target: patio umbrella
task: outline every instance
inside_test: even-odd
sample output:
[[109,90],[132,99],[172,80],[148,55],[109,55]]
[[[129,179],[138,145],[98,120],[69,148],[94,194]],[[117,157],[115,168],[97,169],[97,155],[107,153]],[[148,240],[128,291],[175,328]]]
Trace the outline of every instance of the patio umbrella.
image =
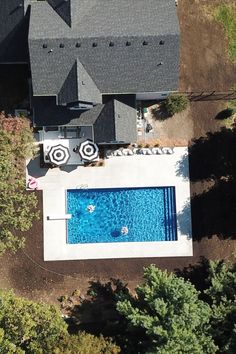
[[63,165],[65,165],[68,161],[70,157],[70,153],[68,148],[60,144],[54,146],[52,146],[49,151],[48,154],[49,159],[52,164],[60,166]]
[[81,157],[83,160],[92,161],[98,158],[98,154],[99,150],[97,145],[92,141],[91,140],[87,140],[83,142],[80,145],[79,149],[79,153]]

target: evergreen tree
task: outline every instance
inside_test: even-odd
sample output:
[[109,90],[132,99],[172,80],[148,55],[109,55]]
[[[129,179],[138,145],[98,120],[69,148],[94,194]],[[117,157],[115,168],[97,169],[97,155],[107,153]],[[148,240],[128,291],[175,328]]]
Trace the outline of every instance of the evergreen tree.
[[231,354],[236,353],[236,268],[234,263],[222,261],[210,261],[209,266],[209,277],[208,279],[209,287],[205,292],[209,297],[209,302],[212,308],[211,327],[212,336],[219,348],[219,353]]
[[199,294],[192,284],[184,279],[160,270],[154,266],[150,266],[144,269],[144,283],[136,288],[136,292],[135,296],[129,295],[124,295],[117,304],[117,309],[129,321],[129,330],[133,338],[136,337],[136,352],[141,353],[175,354],[180,353],[208,353],[212,354],[216,352],[217,347],[215,346],[210,333],[210,320],[211,310],[208,304],[198,299]]

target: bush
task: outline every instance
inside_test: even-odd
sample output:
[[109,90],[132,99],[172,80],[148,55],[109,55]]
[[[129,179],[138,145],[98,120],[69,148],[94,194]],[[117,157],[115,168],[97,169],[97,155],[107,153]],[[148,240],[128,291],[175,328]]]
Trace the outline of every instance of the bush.
[[0,113],[0,197],[0,255],[6,251],[10,251],[14,252],[18,249],[24,246],[24,237],[22,237],[22,232],[28,231],[31,227],[34,220],[38,218],[38,213],[36,209],[37,205],[37,196],[33,193],[27,193],[25,189],[26,182],[25,179],[25,159],[33,156],[35,151],[35,146],[32,132],[29,123],[26,119],[20,118],[6,117],[4,113]]
[[162,106],[167,112],[170,116],[172,116],[176,113],[179,113],[185,110],[187,107],[189,103],[189,102],[188,98],[182,95],[178,94],[172,94],[163,102]]

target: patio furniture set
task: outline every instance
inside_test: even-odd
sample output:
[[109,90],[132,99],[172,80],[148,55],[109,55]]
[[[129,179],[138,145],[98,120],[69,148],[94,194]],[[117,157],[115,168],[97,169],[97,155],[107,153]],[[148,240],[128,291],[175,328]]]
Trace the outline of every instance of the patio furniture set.
[[174,148],[168,147],[162,147],[164,148],[159,147],[145,148],[139,148],[136,147],[132,148],[122,148],[114,150],[107,150],[106,154],[106,158],[110,158],[116,156],[124,156],[143,155],[154,155],[173,154],[174,152]]

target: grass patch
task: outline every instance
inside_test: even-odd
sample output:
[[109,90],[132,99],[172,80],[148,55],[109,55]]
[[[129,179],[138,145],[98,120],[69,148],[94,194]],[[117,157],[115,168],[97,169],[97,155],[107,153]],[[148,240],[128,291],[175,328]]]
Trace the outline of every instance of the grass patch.
[[229,42],[229,46],[228,51],[230,57],[233,62],[236,62],[236,7],[224,4],[219,6],[218,6],[215,11],[214,16],[217,21],[222,23],[224,27]]

